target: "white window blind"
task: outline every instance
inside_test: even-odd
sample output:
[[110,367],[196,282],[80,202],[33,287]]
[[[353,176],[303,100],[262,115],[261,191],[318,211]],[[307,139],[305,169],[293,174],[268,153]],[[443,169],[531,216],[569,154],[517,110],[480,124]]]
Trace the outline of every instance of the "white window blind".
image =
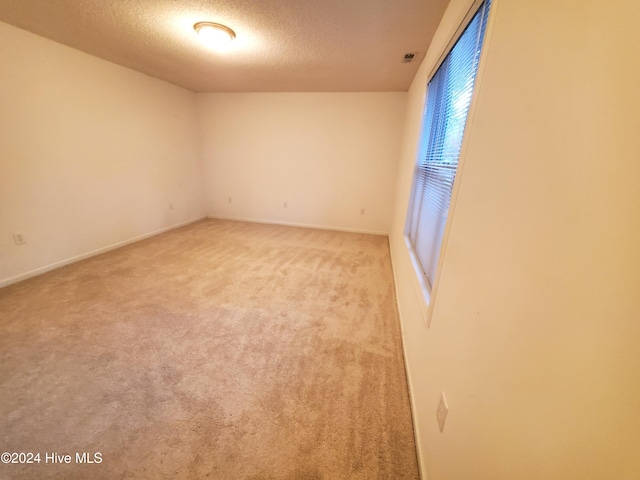
[[487,0],[480,7],[451,50],[446,56],[428,84],[423,124],[406,229],[406,235],[424,275],[428,288],[432,289],[454,182],[456,174],[464,130],[473,90],[490,4]]

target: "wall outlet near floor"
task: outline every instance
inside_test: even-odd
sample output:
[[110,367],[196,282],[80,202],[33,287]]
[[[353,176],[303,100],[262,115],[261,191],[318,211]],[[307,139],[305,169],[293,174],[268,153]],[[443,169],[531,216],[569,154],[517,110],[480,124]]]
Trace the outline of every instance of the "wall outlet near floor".
[[366,209],[362,208],[360,210],[360,215],[365,215],[365,210]]
[[13,239],[16,246],[27,244],[26,239],[23,233],[14,233],[13,235]]
[[439,401],[436,414],[440,431],[443,432],[448,411],[448,407],[445,396],[444,392],[441,392],[440,400]]

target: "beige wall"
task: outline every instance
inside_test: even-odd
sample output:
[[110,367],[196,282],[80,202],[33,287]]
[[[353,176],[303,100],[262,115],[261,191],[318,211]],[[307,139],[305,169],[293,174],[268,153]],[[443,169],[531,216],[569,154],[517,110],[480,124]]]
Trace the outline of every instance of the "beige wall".
[[[0,61],[7,66],[0,80],[0,286],[206,215],[387,233],[389,229],[395,186],[395,174],[405,112],[406,93],[309,94],[196,94],[0,23]],[[28,244],[15,247],[11,234],[23,233]],[[201,151],[208,161],[203,165]]]
[[[5,24],[0,23],[0,151],[0,286],[86,254],[204,216],[205,212],[196,121],[196,97],[193,93],[85,54]],[[13,232],[23,233],[29,242],[16,248],[12,238]]]
[[[449,224],[445,256],[432,305],[430,330],[424,324],[423,305],[415,287],[415,275],[402,237],[427,73],[470,2],[452,0],[437,36],[411,88],[391,241],[423,473],[428,480],[565,479],[636,479],[640,471],[640,171],[638,140],[640,103],[637,20],[640,16],[640,4],[632,1],[600,2],[495,0],[457,183],[457,197]],[[444,434],[438,431],[435,413],[440,391],[446,392],[450,409]]]
[[[384,233],[388,233],[393,205],[397,164],[405,112],[406,92],[393,93],[264,93],[200,94],[198,98],[208,200],[208,211],[210,216]],[[363,207],[366,215],[359,214]],[[285,201],[289,208],[282,208]]]

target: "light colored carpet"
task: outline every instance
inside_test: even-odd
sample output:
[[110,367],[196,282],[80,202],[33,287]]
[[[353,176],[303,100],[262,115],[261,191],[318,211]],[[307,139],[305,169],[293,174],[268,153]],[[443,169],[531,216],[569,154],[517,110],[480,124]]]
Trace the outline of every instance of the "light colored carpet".
[[[1,479],[118,479],[122,478],[185,479],[418,479],[415,450],[388,247],[387,237],[207,219],[0,290],[0,452],[41,452],[41,464],[0,464]],[[75,464],[75,452],[102,453],[101,464]],[[45,464],[45,453],[72,454],[72,464]]]

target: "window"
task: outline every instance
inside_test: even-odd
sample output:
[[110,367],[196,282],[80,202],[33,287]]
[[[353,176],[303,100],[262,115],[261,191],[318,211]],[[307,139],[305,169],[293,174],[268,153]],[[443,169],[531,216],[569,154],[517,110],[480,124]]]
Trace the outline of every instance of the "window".
[[490,0],[486,0],[481,5],[461,35],[429,81],[417,162],[414,173],[414,181],[405,233],[418,265],[422,271],[428,291],[433,287],[454,181],[456,174],[464,130],[473,90],[490,4]]

